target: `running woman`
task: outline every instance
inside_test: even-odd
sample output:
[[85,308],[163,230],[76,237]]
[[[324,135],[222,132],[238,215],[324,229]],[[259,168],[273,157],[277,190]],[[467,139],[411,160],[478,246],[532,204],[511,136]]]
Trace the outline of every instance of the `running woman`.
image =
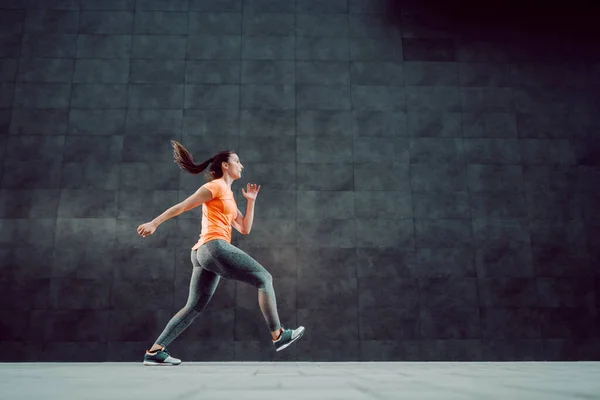
[[145,352],[143,365],[178,365],[182,361],[171,356],[166,347],[175,339],[195,320],[208,304],[218,285],[220,278],[238,280],[254,286],[258,291],[258,303],[271,334],[272,342],[276,351],[281,351],[300,338],[306,330],[301,326],[295,329],[285,329],[280,323],[271,274],[260,264],[246,253],[231,244],[232,227],[242,234],[249,234],[253,223],[255,202],[261,186],[249,182],[242,194],[247,200],[246,216],[238,209],[231,187],[234,181],[241,178],[243,167],[237,154],[231,151],[222,151],[196,166],[190,153],[178,141],[171,141],[175,161],[181,169],[193,174],[198,174],[209,168],[208,182],[203,185],[193,194],[183,201],[169,208],[153,220],[138,226],[137,231],[141,237],[151,236],[162,223],[189,210],[202,205],[202,214],[200,238],[191,250],[191,258],[193,269],[187,302],[170,320],[151,348]]

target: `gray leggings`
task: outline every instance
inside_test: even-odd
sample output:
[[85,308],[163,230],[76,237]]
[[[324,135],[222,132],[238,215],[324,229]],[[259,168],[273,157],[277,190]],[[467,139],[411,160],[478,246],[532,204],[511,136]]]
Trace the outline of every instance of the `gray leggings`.
[[166,347],[187,328],[206,307],[215,291],[221,278],[236,280],[250,284],[258,289],[258,298],[259,306],[268,326],[271,332],[280,329],[280,324],[271,274],[261,265],[246,253],[224,240],[211,240],[190,253],[193,266],[192,276],[190,281],[189,294],[186,305],[173,316],[155,343]]

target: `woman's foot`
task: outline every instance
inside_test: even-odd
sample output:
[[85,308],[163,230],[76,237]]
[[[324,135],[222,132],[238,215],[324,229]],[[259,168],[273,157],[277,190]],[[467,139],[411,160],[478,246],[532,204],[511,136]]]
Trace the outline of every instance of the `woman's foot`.
[[275,347],[276,351],[280,351],[284,349],[290,345],[297,340],[301,338],[305,331],[305,328],[302,326],[300,326],[294,330],[290,329],[282,329],[281,333],[277,339],[272,339],[273,344]]
[[168,351],[164,346],[163,348],[152,352],[146,351],[144,358],[143,364],[148,366],[167,365],[179,365],[182,360],[172,357]]

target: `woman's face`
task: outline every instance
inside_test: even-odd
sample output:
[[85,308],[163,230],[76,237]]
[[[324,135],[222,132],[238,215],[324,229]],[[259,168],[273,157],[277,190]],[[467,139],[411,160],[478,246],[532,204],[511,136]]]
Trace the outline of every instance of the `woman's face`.
[[244,167],[243,167],[237,154],[233,153],[229,156],[229,160],[228,163],[229,167],[228,171],[231,176],[235,179],[237,179],[241,178],[242,171]]

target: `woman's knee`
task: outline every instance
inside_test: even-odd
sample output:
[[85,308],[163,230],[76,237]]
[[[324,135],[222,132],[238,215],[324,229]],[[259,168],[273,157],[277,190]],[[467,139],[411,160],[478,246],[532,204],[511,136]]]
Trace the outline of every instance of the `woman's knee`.
[[196,312],[201,312],[205,309],[209,302],[211,297],[211,296],[206,295],[208,296],[203,296],[196,300],[194,304],[192,305],[192,309]]
[[265,272],[260,274],[260,283],[258,288],[260,289],[269,291],[273,286],[273,279],[272,275],[268,272]]

